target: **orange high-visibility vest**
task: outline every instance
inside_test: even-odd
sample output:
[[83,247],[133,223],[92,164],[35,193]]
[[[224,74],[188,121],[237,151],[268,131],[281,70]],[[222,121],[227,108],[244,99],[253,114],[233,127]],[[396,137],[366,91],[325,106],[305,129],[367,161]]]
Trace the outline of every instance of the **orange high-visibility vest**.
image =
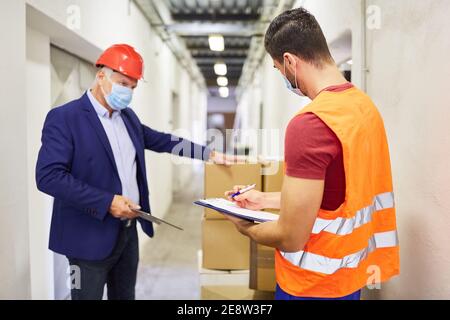
[[337,136],[342,145],[346,185],[345,202],[335,211],[319,211],[310,237],[302,252],[286,253],[277,250],[275,259],[277,284],[286,292],[297,297],[312,297],[337,298],[349,295],[368,285],[377,284],[388,280],[399,273],[399,245],[396,227],[396,222],[389,150],[383,121],[377,109],[369,97],[357,88],[353,88],[340,92],[322,92],[307,106],[300,113],[312,113],[319,117]]

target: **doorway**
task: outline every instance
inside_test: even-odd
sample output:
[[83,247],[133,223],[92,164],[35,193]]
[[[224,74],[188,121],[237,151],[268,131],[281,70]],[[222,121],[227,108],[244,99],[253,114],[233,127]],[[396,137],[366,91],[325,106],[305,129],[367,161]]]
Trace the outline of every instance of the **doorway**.
[[[90,88],[95,78],[96,70],[94,66],[80,58],[52,45],[50,49],[51,85],[51,104],[53,108],[64,104],[72,100],[77,99]],[[56,301],[70,298],[70,291],[67,284],[68,278],[68,262],[65,256],[54,253],[54,293]]]

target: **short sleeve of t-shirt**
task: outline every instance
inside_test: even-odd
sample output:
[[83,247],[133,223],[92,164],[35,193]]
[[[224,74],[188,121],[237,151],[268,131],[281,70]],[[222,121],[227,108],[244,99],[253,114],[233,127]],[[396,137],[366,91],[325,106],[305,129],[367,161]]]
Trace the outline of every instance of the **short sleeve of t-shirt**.
[[286,132],[285,147],[286,175],[293,177],[307,179],[325,180],[327,169],[331,162],[340,154],[341,150],[340,141],[334,133],[322,120],[312,113],[307,113],[296,116],[289,124]]

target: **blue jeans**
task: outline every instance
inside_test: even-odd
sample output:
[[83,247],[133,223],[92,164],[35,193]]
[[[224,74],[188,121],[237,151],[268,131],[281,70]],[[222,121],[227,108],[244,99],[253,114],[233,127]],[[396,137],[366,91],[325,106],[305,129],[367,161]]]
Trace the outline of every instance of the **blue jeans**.
[[139,258],[138,239],[136,226],[136,222],[134,221],[128,228],[123,221],[117,243],[112,253],[106,259],[98,261],[89,261],[78,259],[68,257],[70,266],[78,266],[80,273],[80,288],[71,288],[71,294],[72,300],[102,300],[105,283],[107,287],[108,300],[135,300],[135,287],[137,275],[137,270]]
[[310,298],[304,297],[299,297],[293,296],[285,292],[277,285],[276,288],[275,299],[278,300],[360,300],[360,298],[361,290],[358,291],[350,295],[344,297],[338,298],[318,298],[308,297]]

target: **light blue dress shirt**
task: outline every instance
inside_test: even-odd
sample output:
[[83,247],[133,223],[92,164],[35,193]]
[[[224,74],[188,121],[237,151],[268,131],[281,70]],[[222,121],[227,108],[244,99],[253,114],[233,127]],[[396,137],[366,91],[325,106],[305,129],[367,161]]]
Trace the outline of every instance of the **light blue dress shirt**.
[[87,95],[96,112],[105,131],[113,152],[115,161],[122,186],[122,195],[128,198],[138,205],[140,199],[137,179],[136,150],[131,139],[121,116],[121,111],[114,111],[111,118],[109,115],[109,111],[99,103],[89,89]]

